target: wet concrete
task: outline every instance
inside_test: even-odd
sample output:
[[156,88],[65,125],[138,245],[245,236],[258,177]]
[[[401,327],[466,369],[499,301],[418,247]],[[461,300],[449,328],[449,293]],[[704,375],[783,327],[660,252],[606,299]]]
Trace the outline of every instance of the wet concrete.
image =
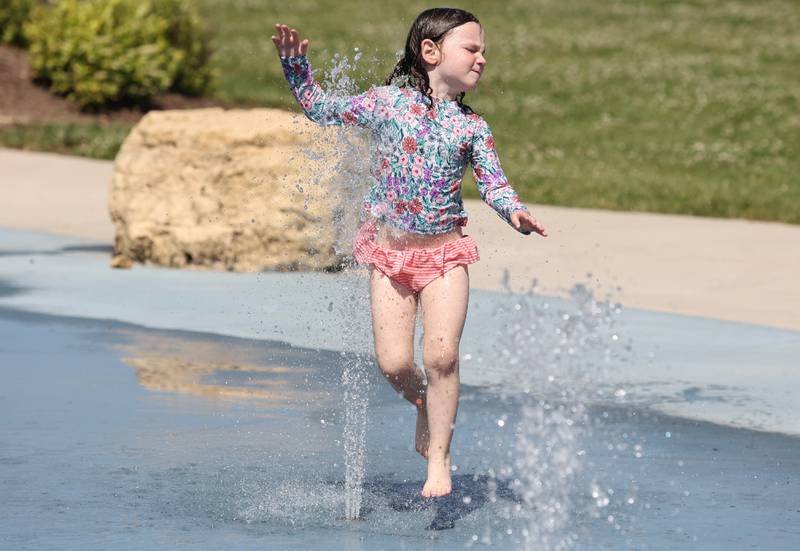
[[[208,333],[147,328],[136,324],[29,313],[3,307],[0,316],[0,496],[0,547],[10,549],[78,548],[175,549],[430,549],[484,546],[519,548],[526,517],[512,479],[497,474],[511,461],[520,408],[535,402],[538,396],[495,386],[464,386],[454,443],[454,493],[446,499],[422,500],[418,496],[426,469],[413,450],[413,411],[371,370],[364,519],[350,522],[343,521],[342,399],[338,388],[342,365],[357,356],[337,351],[294,346],[275,340],[229,337]],[[575,538],[575,549],[796,549],[800,543],[800,510],[797,482],[800,471],[800,439],[660,415],[643,407],[596,406],[589,409],[591,426],[580,432],[583,469],[569,485],[571,521],[566,531]],[[590,494],[591,482],[613,492],[607,505],[598,506]]]

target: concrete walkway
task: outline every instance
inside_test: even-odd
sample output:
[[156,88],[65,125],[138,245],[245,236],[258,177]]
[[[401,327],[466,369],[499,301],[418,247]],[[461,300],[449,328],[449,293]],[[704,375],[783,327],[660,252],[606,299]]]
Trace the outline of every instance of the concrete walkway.
[[[583,282],[630,307],[751,323],[800,330],[800,226],[781,224],[529,205],[533,212],[549,231],[549,238],[519,235],[479,200],[466,200],[470,220],[466,229],[479,243],[481,261],[471,269],[472,287],[484,290],[502,290],[502,273],[508,268],[513,290],[525,290],[535,278],[541,292],[560,296],[576,283]],[[108,217],[107,199],[113,163],[58,155],[0,149],[0,226],[77,236],[96,242],[113,243],[114,228]]]

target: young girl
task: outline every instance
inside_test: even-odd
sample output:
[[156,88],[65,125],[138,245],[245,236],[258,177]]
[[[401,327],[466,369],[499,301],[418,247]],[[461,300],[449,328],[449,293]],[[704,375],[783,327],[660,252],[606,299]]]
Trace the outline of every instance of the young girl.
[[[428,460],[427,479],[421,492],[424,497],[442,496],[451,492],[450,444],[459,400],[459,345],[467,311],[469,286],[468,265],[479,260],[476,242],[461,231],[467,220],[459,189],[467,163],[471,163],[480,195],[505,221],[522,234],[547,234],[521,202],[501,171],[490,129],[486,122],[462,102],[466,91],[474,89],[486,66],[483,29],[475,15],[459,9],[437,8],[421,12],[408,33],[404,54],[385,84],[353,97],[328,97],[315,80],[306,56],[309,40],[301,40],[297,30],[277,24],[277,36],[272,37],[292,92],[308,118],[322,125],[355,125],[372,131],[371,173],[375,179],[363,206],[363,221],[354,240],[354,256],[359,263],[369,266],[372,320],[376,360],[383,375],[402,396],[417,407],[416,450]],[[415,366],[413,344],[418,303],[422,308],[424,374]]]

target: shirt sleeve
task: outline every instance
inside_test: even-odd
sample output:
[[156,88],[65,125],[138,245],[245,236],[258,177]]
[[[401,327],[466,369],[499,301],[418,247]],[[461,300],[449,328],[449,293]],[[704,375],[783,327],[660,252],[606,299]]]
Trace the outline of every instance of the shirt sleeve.
[[495,148],[494,139],[490,127],[481,117],[478,121],[478,127],[472,139],[471,163],[477,187],[482,199],[498,213],[507,223],[512,224],[510,218],[512,213],[519,210],[529,212],[509,183],[502,170]]
[[376,107],[380,96],[378,89],[374,87],[362,94],[353,96],[334,96],[327,94],[313,78],[313,72],[306,55],[299,55],[280,59],[285,76],[293,95],[308,118],[314,122],[324,126],[335,125],[351,125],[366,128],[374,128],[376,121]]

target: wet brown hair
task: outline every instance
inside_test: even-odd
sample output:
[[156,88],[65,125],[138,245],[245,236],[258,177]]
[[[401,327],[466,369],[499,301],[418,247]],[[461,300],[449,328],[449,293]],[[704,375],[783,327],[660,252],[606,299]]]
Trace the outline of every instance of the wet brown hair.
[[[398,62],[391,74],[387,78],[385,84],[416,88],[428,99],[429,105],[433,105],[430,83],[421,54],[421,41],[428,39],[439,45],[446,35],[454,28],[470,22],[474,22],[480,25],[479,20],[470,12],[455,8],[433,8],[421,12],[414,21],[408,33],[403,57]],[[472,109],[463,103],[465,93],[461,92],[456,99],[463,112],[472,113]]]

